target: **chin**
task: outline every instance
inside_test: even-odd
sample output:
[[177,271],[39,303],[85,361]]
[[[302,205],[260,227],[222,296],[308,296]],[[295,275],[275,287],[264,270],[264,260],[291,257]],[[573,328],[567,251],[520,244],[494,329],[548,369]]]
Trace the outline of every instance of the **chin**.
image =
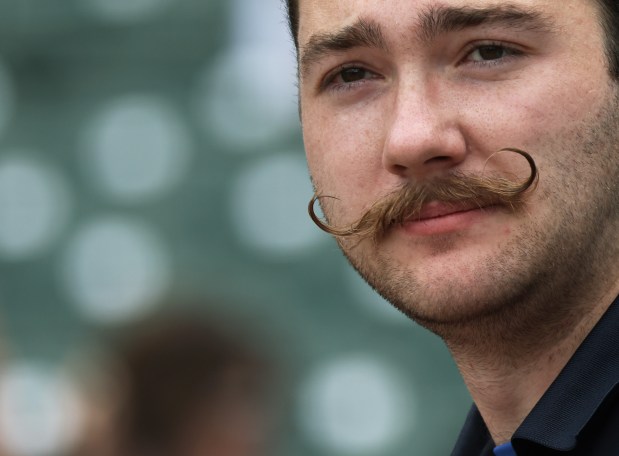
[[433,251],[426,253],[423,260],[412,261],[413,252],[404,256],[405,249],[400,249],[397,261],[393,251],[377,251],[364,255],[348,256],[350,262],[366,281],[390,303],[419,324],[436,332],[436,327],[469,325],[505,313],[506,309],[511,309],[534,288],[535,275],[530,273],[525,262],[519,261],[513,251],[499,250],[497,246],[490,246],[485,250],[479,246],[455,249],[454,238],[434,245]]
[[428,327],[439,325],[458,325],[473,324],[494,315],[500,314],[506,307],[510,307],[516,299],[506,293],[500,295],[496,289],[488,289],[489,287],[479,286],[474,289],[469,285],[465,286],[457,283],[447,282],[441,287],[418,287],[414,290],[408,289],[402,289],[397,293],[391,293],[391,289],[383,293],[383,297],[412,319],[423,326]]

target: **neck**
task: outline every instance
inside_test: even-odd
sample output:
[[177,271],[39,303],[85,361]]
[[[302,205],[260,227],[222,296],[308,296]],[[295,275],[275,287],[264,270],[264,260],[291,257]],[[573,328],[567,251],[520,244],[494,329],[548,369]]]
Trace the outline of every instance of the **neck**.
[[[514,318],[514,315],[490,316],[483,322],[476,322],[474,326],[438,330],[448,346],[475,403],[487,426],[494,441],[497,445],[508,441],[563,368],[579,346],[619,293],[619,279],[599,289],[606,291],[588,295],[587,299],[559,299],[555,296],[551,305],[547,299],[544,306],[530,304],[529,308],[543,309],[543,311],[529,313],[528,318]],[[610,273],[609,277],[619,277]]]

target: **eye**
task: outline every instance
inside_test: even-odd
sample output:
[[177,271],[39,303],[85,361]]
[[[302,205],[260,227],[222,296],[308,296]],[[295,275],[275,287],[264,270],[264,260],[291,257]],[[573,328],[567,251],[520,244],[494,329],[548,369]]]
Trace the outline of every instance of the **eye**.
[[336,69],[326,77],[322,85],[322,89],[347,89],[355,87],[358,85],[373,79],[377,79],[380,77],[377,74],[360,66],[348,66],[342,67]]
[[339,78],[342,82],[346,83],[350,83],[358,81],[365,79],[370,75],[369,71],[362,68],[354,67],[350,67],[352,68],[347,68],[343,69],[336,75],[336,79]]
[[496,60],[504,57],[507,53],[505,48],[501,46],[495,45],[485,45],[479,47],[469,55],[470,59],[475,61],[479,61]]
[[489,43],[487,44],[476,45],[466,56],[464,60],[472,63],[481,64],[492,62],[496,63],[505,59],[523,54],[522,52],[514,48],[497,43]]

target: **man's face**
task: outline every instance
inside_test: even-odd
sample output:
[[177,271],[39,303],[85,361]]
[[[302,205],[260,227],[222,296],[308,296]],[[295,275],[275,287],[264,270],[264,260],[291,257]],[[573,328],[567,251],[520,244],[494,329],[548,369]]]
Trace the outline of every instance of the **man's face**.
[[482,208],[432,201],[422,209],[421,218],[394,226],[379,242],[340,239],[340,245],[352,264],[378,291],[407,313],[425,323],[466,321],[496,311],[533,294],[554,293],[585,282],[583,270],[594,275],[594,264],[606,267],[608,246],[616,244],[617,220],[616,183],[619,178],[619,141],[619,117],[615,83],[610,80],[596,4],[593,0],[390,0],[301,0],[299,37],[301,113],[307,158],[317,193],[336,198],[323,200],[323,209],[330,223],[341,228],[354,222],[379,199],[409,182],[427,182],[454,172],[477,175],[489,174],[526,179],[530,170],[525,160],[513,153],[494,153],[509,146],[529,151],[541,171],[538,189],[528,195],[524,207],[515,209],[499,205]]

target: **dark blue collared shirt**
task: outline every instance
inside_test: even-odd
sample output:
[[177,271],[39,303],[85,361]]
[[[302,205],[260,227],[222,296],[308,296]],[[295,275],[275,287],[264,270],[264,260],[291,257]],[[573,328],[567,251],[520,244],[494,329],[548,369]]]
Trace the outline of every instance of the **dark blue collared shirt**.
[[[517,456],[619,456],[619,297],[611,306],[593,329],[543,396],[513,435],[511,442]],[[494,444],[477,408],[473,405],[451,456],[493,456]]]

